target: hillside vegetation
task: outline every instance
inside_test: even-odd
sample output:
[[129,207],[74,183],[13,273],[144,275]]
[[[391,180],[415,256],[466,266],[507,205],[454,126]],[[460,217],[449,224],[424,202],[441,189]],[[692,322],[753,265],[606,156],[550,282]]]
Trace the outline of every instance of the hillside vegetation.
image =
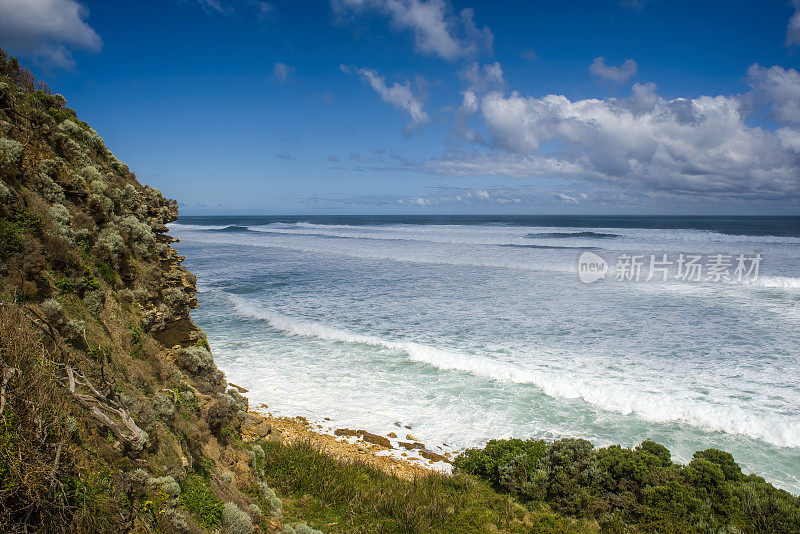
[[455,476],[433,475],[405,481],[362,462],[339,461],[307,443],[243,442],[241,428],[249,416],[247,399],[227,384],[214,362],[208,341],[189,316],[196,303],[195,277],[183,267],[165,225],[177,218],[178,205],[144,184],[108,150],[99,134],[18,62],[0,51],[0,532],[196,532],[312,534],[316,532],[703,532],[800,532],[799,499],[752,475],[745,477],[728,453],[703,450],[687,467],[673,464],[665,448],[647,441],[634,451],[615,447],[597,450],[585,441],[497,441],[458,457]]

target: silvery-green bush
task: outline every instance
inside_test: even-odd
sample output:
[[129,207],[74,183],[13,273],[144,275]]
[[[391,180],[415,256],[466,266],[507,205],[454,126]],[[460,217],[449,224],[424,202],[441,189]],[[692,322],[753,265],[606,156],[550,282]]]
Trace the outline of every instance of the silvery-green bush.
[[6,138],[0,138],[0,162],[9,165],[14,165],[18,163],[23,153],[23,148],[21,144],[14,140]]
[[[81,169],[80,174],[87,180],[91,183],[96,181],[102,184],[102,174],[96,166],[92,165],[86,165]],[[104,188],[101,192],[105,192]]]
[[148,480],[149,484],[152,489],[162,488],[170,497],[175,497],[180,494],[181,490],[180,486],[172,476],[163,476],[165,477],[151,478]]
[[98,236],[95,246],[99,249],[115,254],[119,254],[124,248],[124,241],[116,229],[107,227],[102,230]]
[[55,173],[59,165],[59,161],[52,159],[42,159],[38,164],[38,168],[39,172],[46,174],[52,177]]
[[52,323],[56,323],[60,322],[61,318],[62,306],[55,298],[51,298],[44,301],[41,305],[42,310],[44,314],[48,321]]
[[223,526],[226,534],[251,534],[253,531],[253,524],[249,515],[238,507],[235,503],[227,502],[223,508]]
[[127,215],[119,220],[117,224],[120,231],[129,241],[135,252],[140,256],[145,257],[149,257],[153,246],[155,243],[155,237],[149,225],[142,222],[133,215]]
[[197,346],[180,348],[177,352],[178,358],[183,367],[193,373],[195,372],[213,368],[214,364],[212,355],[207,349]]
[[63,188],[52,180],[48,174],[40,173],[37,178],[37,185],[40,192],[47,201],[52,203],[64,201],[64,195]]
[[62,329],[62,335],[70,340],[74,339],[78,339],[83,336],[85,329],[85,325],[83,321],[71,319],[67,321],[67,322]]
[[175,406],[172,395],[160,393],[153,397],[153,406],[156,413],[159,417],[170,417],[174,414]]
[[113,210],[113,201],[104,194],[91,193],[88,200],[90,212],[97,218],[103,222]]
[[271,516],[280,517],[282,514],[282,502],[274,490],[267,483],[263,481],[259,483],[259,489],[261,494],[268,506],[267,513]]
[[63,204],[55,203],[51,207],[47,213],[53,222],[60,236],[68,237],[70,234],[70,226],[71,216],[69,211]]

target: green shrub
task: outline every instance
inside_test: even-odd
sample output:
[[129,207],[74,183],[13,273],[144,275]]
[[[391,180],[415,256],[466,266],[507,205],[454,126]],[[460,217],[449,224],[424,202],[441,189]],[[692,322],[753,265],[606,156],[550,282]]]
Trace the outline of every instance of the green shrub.
[[490,440],[484,448],[475,448],[469,449],[457,457],[454,463],[455,467],[468,473],[480,476],[497,487],[502,486],[501,481],[500,467],[505,466],[522,456],[518,462],[534,466],[541,460],[547,448],[547,442],[540,440],[533,440],[509,439],[507,440]]
[[206,337],[201,337],[196,341],[195,345],[203,348],[210,352],[211,348]]
[[84,268],[83,278],[82,282],[85,289],[89,291],[93,291],[99,289],[100,285],[89,267],[88,266]]
[[98,271],[101,277],[107,284],[113,288],[116,282],[117,276],[116,270],[109,264],[105,262],[98,264]]
[[[563,439],[544,445],[544,452],[535,449],[531,441],[511,440],[494,440],[482,449],[470,449],[455,459],[455,465],[460,471],[475,474],[525,501],[547,503],[557,510],[573,516],[593,517],[607,530],[617,532],[637,530],[665,532],[800,532],[800,499],[776,488],[755,476],[744,477],[730,453],[713,449],[696,452],[692,461],[686,466],[673,464],[668,450],[655,442],[645,441],[633,450],[615,445],[596,450],[585,440]],[[534,449],[534,454],[525,452]]]
[[181,486],[180,500],[186,510],[190,512],[196,519],[199,524],[207,528],[212,529],[218,528],[222,525],[223,513],[223,503],[214,494],[209,487],[207,478],[197,474],[191,474],[186,476]]

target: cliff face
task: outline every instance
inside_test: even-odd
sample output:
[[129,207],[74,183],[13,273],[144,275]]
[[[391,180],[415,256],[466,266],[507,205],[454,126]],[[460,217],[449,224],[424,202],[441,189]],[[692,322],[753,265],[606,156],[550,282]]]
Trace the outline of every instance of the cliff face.
[[140,184],[133,173],[108,150],[99,135],[26,70],[0,50],[0,352],[2,369],[0,395],[0,523],[2,531],[129,531],[198,532],[225,528],[232,533],[279,529],[275,496],[252,469],[256,453],[241,444],[240,428],[247,409],[247,400],[226,385],[223,374],[216,368],[205,335],[192,322],[188,312],[197,305],[194,276],[183,267],[165,225],[177,218],[178,206],[155,189]]

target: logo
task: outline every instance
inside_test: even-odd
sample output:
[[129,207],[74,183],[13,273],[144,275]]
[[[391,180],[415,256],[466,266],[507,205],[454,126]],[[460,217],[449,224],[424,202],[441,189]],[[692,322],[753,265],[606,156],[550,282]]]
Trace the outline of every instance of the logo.
[[578,259],[578,276],[581,282],[589,284],[604,279],[608,271],[608,263],[599,255],[592,252],[583,252]]

